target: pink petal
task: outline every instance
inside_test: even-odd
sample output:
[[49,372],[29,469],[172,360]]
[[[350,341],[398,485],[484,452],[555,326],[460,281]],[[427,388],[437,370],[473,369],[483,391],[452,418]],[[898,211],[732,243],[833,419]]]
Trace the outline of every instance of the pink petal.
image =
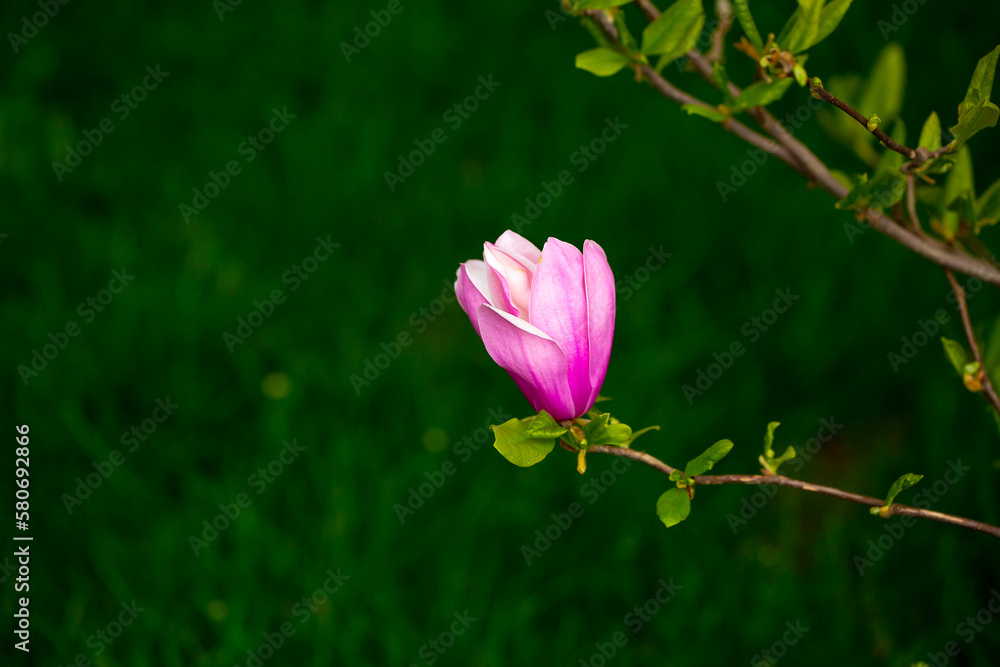
[[532,285],[529,322],[553,339],[566,356],[569,387],[576,410],[574,417],[586,412],[588,399],[591,393],[587,309],[582,252],[572,245],[550,237],[547,241],[537,265]]
[[615,280],[604,251],[597,243],[587,240],[584,244],[584,268],[588,324],[589,346],[589,377],[591,389],[586,410],[592,406],[602,386],[607,370],[613,341],[616,300]]
[[535,245],[518,234],[510,230],[503,233],[497,240],[495,245],[504,251],[516,257],[523,258],[532,266],[536,265],[541,254]]
[[478,319],[482,338],[488,352],[493,360],[508,372],[535,410],[547,410],[556,421],[576,417],[574,403],[567,382],[566,357],[555,342],[544,333],[525,321],[487,304],[480,306]]
[[479,306],[488,302],[487,296],[488,292],[487,281],[487,266],[482,260],[470,260],[460,265],[457,275],[455,286],[456,296],[461,306],[469,317],[478,335],[479,334],[478,313]]
[[[528,319],[529,298],[532,280],[533,266],[524,264],[525,260],[516,258],[505,252],[493,244],[486,243],[484,247],[484,259],[491,270],[504,278],[502,282],[498,282],[499,287],[503,292],[506,299],[512,306],[514,310],[503,309],[525,320]],[[491,290],[494,282],[490,282]]]

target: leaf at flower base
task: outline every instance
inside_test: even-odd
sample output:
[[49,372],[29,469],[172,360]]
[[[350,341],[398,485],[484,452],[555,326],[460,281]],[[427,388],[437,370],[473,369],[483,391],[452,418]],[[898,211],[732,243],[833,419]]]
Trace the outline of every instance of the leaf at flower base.
[[932,112],[923,125],[920,136],[918,145],[928,149],[930,151],[935,151],[941,147],[941,127],[940,120],[936,112]]
[[895,497],[902,491],[913,486],[923,478],[923,475],[908,473],[899,477],[892,485],[886,497],[885,506],[887,507],[891,505]]
[[686,490],[678,488],[672,488],[661,495],[657,502],[657,515],[667,528],[671,527],[685,520],[689,516],[690,510],[690,498]]
[[964,367],[969,361],[968,355],[963,345],[957,341],[943,337],[942,336],[941,340],[947,358],[960,377],[964,375]]
[[1000,49],[999,45],[978,62],[964,98],[960,104],[958,123],[950,129],[959,147],[980,130],[995,126],[1000,116],[1000,108],[990,100]]
[[628,65],[630,61],[627,56],[613,49],[605,47],[600,47],[577,54],[575,62],[576,67],[590,72],[598,76],[604,77],[613,75]]
[[748,39],[760,55],[763,50],[763,42],[761,36],[747,4],[747,0],[733,0],[734,13]]
[[634,0],[581,0],[575,7],[576,10],[595,9],[607,9],[627,4]]
[[558,424],[546,411],[542,410],[538,415],[527,422],[527,427],[526,432],[529,437],[534,438],[557,438],[568,432],[568,429]]
[[686,111],[690,115],[698,115],[706,118],[714,122],[721,122],[730,116],[716,108],[693,104],[686,104],[681,106],[682,110]]
[[627,445],[632,436],[631,428],[627,425],[619,423],[610,423],[610,413],[603,413],[583,426],[583,430],[588,446],[603,445],[613,445],[620,446]]
[[663,63],[671,61],[683,55],[695,45],[703,26],[705,18],[701,0],[677,0],[658,17],[643,30],[642,53],[646,55],[664,55]]
[[489,427],[494,431],[495,442],[494,446],[508,461],[520,467],[529,467],[543,460],[554,448],[556,442],[556,438],[533,438],[528,435],[526,424],[518,419],[514,418],[502,424]]
[[684,471],[685,476],[690,478],[696,476],[701,475],[710,470],[731,451],[733,444],[730,440],[722,440],[715,443],[693,460],[689,461]]
[[762,107],[776,101],[782,97],[793,82],[793,79],[777,79],[770,82],[764,81],[759,81],[745,88],[736,100],[732,107],[734,114],[756,107]]

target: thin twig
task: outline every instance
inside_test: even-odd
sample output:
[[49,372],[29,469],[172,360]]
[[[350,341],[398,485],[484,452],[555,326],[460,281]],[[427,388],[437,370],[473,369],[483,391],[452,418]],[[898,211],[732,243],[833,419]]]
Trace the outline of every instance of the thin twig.
[[921,224],[917,215],[916,204],[916,189],[915,176],[909,172],[906,176],[906,197],[907,211],[912,225],[915,232],[922,235],[924,234]]
[[[710,476],[702,475],[692,478],[695,485],[710,485],[741,484],[748,485],[769,484],[788,487],[821,494],[873,507],[882,507],[885,501],[873,497],[857,494],[826,486],[812,484],[780,475],[772,475],[722,475]],[[900,504],[892,503],[886,516],[911,516],[955,525],[979,531],[1000,538],[1000,527],[961,517]],[[602,445],[587,448],[587,453],[601,453],[629,458],[643,463],[668,475],[676,470],[655,457],[643,452],[621,447]]]
[[857,121],[883,143],[886,147],[903,155],[909,159],[914,159],[917,155],[915,150],[902,145],[895,141],[877,126],[869,129],[869,118],[865,116],[821,86],[810,85],[810,90],[820,98],[838,108]]
[[967,341],[972,352],[974,360],[978,363],[982,373],[982,388],[981,392],[994,410],[1000,415],[1000,401],[991,381],[973,331],[970,315],[964,290],[951,271],[946,270],[945,273],[956,299]]
[[712,35],[712,44],[710,49],[706,55],[707,59],[712,62],[720,61],[724,58],[725,41],[726,37],[733,23],[734,13],[732,6],[728,0],[716,0],[716,12],[719,22]]

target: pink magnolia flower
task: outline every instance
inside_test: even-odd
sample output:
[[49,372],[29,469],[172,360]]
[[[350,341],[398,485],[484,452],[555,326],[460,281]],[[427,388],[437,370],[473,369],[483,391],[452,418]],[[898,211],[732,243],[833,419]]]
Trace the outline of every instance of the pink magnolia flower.
[[545,410],[557,421],[581,416],[592,407],[606,375],[613,339],[615,311],[615,281],[604,251],[596,242],[586,240],[582,252],[573,246],[550,236],[542,250],[512,231],[507,231],[494,243],[484,243],[484,260],[470,260],[460,265],[455,286],[456,295],[493,360],[506,370],[536,410]]

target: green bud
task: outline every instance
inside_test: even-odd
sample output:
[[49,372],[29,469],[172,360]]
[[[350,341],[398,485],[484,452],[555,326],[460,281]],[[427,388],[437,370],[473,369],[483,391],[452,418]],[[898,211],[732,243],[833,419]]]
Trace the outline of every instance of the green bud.
[[881,122],[880,118],[877,114],[873,114],[868,117],[866,126],[869,131],[873,131],[878,128]]

